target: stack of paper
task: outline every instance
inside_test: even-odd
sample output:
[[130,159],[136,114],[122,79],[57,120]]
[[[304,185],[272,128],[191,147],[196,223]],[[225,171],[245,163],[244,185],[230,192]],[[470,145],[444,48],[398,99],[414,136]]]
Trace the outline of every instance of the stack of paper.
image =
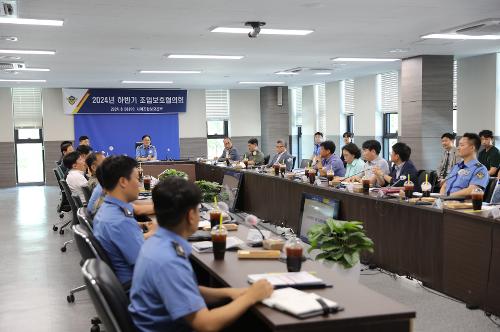
[[[212,252],[213,246],[211,241],[204,241],[200,242],[197,242],[192,244],[192,248],[197,252]],[[243,241],[236,237],[227,237],[226,242],[226,250],[236,249],[240,248],[244,245]]]
[[261,274],[254,274],[248,276],[248,282],[252,284],[253,283],[261,279],[265,279],[272,284],[275,288],[292,287],[297,288],[322,287],[326,286],[322,279],[316,277],[308,272],[302,271],[304,272],[273,273]]

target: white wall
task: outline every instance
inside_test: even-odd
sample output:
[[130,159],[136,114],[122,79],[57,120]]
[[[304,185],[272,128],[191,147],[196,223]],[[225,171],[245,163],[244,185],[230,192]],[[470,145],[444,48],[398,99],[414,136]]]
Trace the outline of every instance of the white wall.
[[12,101],[11,88],[0,88],[0,142],[14,142],[14,131],[13,116]]
[[354,132],[356,136],[361,137],[359,136],[367,137],[365,136],[373,137],[382,136],[382,115],[380,111],[380,106],[379,95],[377,85],[377,75],[371,75],[369,76],[361,77],[354,79],[355,93],[354,97],[355,103]]
[[206,111],[205,90],[201,89],[197,90],[188,90],[187,95],[187,104],[186,113],[179,113],[179,134],[180,138],[187,138],[206,137],[207,132],[206,125]]
[[230,126],[229,130],[230,136],[261,136],[260,100],[260,89],[234,89],[230,91]]
[[74,120],[73,115],[68,115],[64,114],[62,99],[62,89],[58,88],[50,88],[46,89],[43,89],[42,93],[43,111],[43,123],[44,141],[51,141],[74,140]]
[[500,133],[500,110],[499,106],[500,90],[500,54],[488,54],[487,55],[475,56],[458,60],[457,103],[457,130],[459,134],[466,132],[478,132],[483,129],[488,129],[493,130],[497,137]]

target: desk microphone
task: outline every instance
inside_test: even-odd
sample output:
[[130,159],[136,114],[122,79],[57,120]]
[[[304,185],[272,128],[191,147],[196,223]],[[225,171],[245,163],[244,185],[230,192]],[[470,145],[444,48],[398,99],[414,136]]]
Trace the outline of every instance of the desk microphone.
[[248,215],[245,219],[245,222],[249,224],[259,232],[262,238],[262,241],[251,244],[252,247],[260,247],[264,244],[261,242],[266,239],[265,238],[265,237],[261,231],[257,226],[257,225],[259,222],[258,218],[256,216],[252,215]]

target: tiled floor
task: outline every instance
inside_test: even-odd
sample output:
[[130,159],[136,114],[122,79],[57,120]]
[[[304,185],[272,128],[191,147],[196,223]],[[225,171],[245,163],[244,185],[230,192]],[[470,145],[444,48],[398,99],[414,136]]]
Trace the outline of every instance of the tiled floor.
[[[75,246],[69,246],[67,253],[61,253],[60,248],[63,242],[72,238],[69,232],[62,236],[52,230],[52,223],[59,220],[55,210],[58,200],[59,190],[55,187],[22,187],[0,190],[0,331],[45,332],[90,331],[90,318],[96,314],[86,291],[76,294],[76,302],[70,305],[66,301],[66,296],[70,288],[80,285],[82,281],[79,264],[80,257]],[[418,311],[414,327],[415,331],[497,331],[498,329],[480,310],[474,311],[467,310],[463,304],[431,294],[414,283],[401,279],[395,280],[386,275],[367,271],[361,278],[361,282],[372,289],[411,307]]]

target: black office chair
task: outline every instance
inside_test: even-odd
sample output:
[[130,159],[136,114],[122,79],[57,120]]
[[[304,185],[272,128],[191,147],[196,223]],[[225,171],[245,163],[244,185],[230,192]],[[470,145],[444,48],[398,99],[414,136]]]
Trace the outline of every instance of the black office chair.
[[267,165],[268,164],[270,159],[270,155],[266,155],[264,158],[264,165]]
[[97,313],[104,325],[107,332],[136,332],[132,319],[128,311],[129,300],[122,286],[114,273],[111,269],[104,261],[96,259],[88,259],[84,264],[82,268],[85,283]]
[[82,186],[82,189],[86,202],[89,202],[90,198],[91,198],[92,192],[88,186]]
[[80,225],[84,225],[88,230],[92,232],[93,230],[93,220],[90,216],[86,209],[86,207],[82,207],[78,209],[77,213],[77,217]]
[[[73,219],[71,221],[71,225],[75,225],[79,224],[78,211],[78,209],[82,208],[84,206],[79,196],[75,194],[72,194],[70,200],[73,204],[72,205],[72,212],[75,211]],[[62,251],[60,252],[66,252],[67,248],[68,245],[73,242],[73,238],[72,240],[65,241],[62,246],[60,250]]]
[[292,170],[293,169],[295,168],[295,165],[297,157],[295,156],[293,156]]
[[55,223],[52,227],[53,231],[57,231],[59,229],[58,225],[63,222],[65,214],[66,213],[71,211],[71,208],[65,194],[64,189],[60,183],[59,181],[63,178],[60,175],[60,170],[59,172],[58,168],[54,168],[53,171],[60,189],[60,199],[57,207],[57,211],[59,214],[59,218],[60,218],[59,222]]
[[300,168],[302,169],[308,167],[311,162],[311,160],[309,159],[302,159],[301,161]]
[[72,193],[66,181],[67,180],[61,179],[59,182],[64,192],[69,204],[72,217],[71,219],[60,227],[60,231],[59,232],[62,236],[64,233],[64,228],[71,224],[74,220],[78,220],[76,214],[77,208],[74,201],[71,197],[72,197]]
[[426,177],[427,174],[428,180],[428,181],[431,185],[431,192],[434,192],[434,189],[436,185],[437,178],[437,174],[435,171],[425,170],[420,170],[417,172],[418,178],[418,186],[420,187],[423,182],[424,184]]
[[495,177],[490,177],[487,185],[484,192],[484,196],[483,201],[488,203],[490,202],[497,183],[497,178]]

